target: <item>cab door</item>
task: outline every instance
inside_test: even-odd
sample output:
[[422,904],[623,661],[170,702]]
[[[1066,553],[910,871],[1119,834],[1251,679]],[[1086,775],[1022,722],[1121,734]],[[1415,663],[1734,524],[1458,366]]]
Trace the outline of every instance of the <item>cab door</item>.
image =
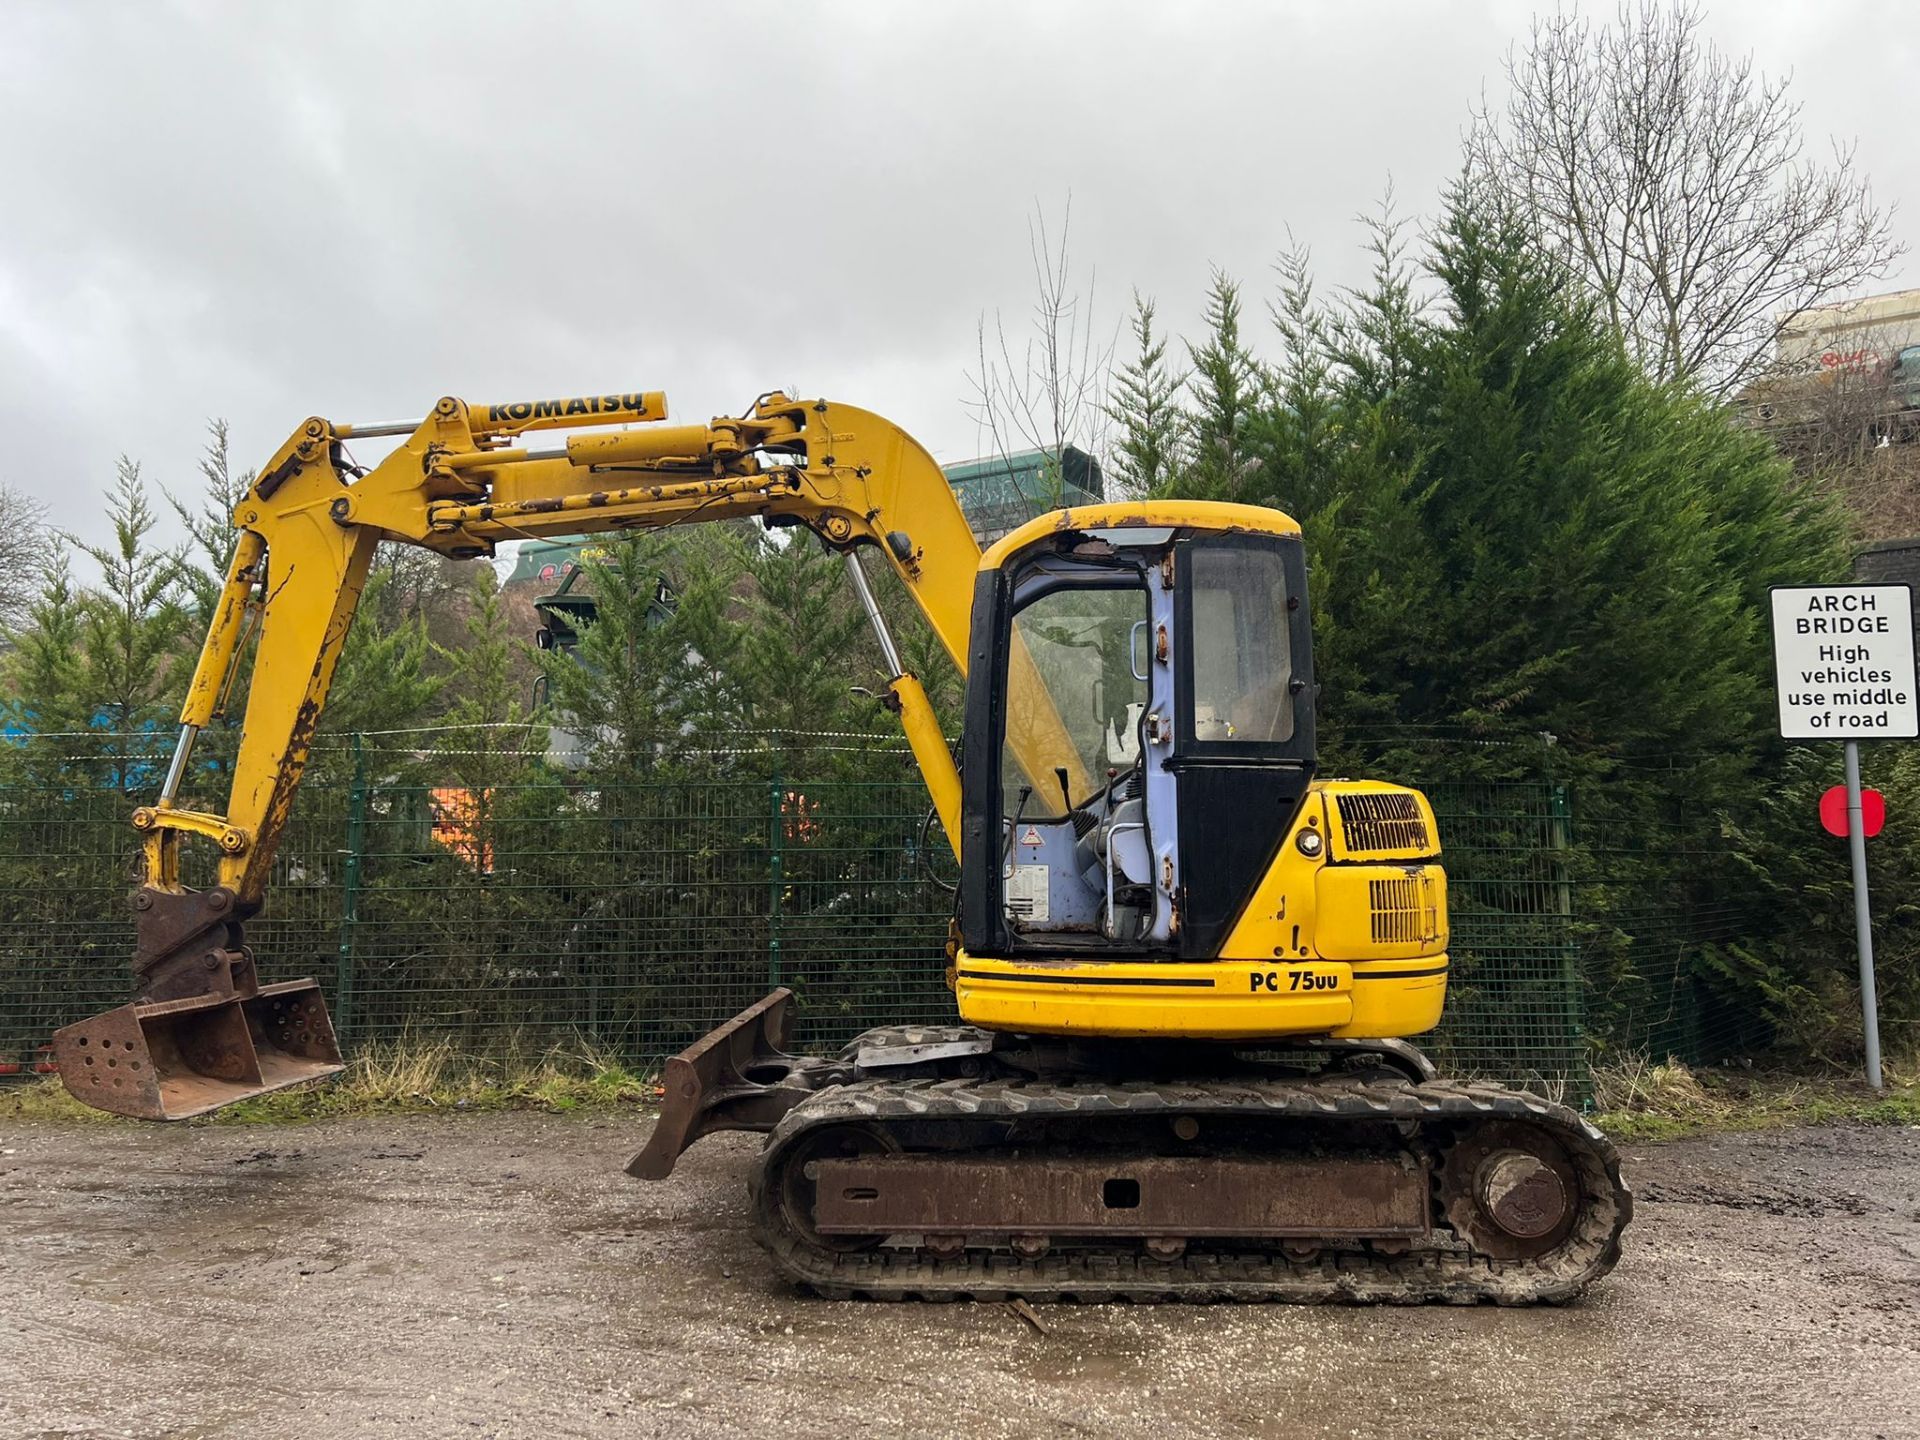
[[1177,794],[1179,869],[1177,950],[1181,959],[1212,959],[1274,860],[1311,785],[1315,760],[1312,657],[1303,547],[1299,537],[1236,533],[1191,535],[1174,546],[1174,720],[1168,761]]
[[1159,577],[1174,532],[1165,528],[1150,540],[1136,531],[1113,540],[1083,535],[982,578],[971,649],[963,781],[961,917],[964,942],[972,953],[993,955],[1134,956],[1172,952],[1177,817],[1171,779],[1165,770],[1175,693],[1168,649],[1173,604]]

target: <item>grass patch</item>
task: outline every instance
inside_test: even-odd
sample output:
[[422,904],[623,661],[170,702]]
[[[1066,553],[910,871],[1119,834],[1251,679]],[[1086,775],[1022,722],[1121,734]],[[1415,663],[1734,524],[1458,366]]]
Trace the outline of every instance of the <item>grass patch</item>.
[[[233,1104],[205,1119],[215,1124],[289,1124],[333,1116],[523,1110],[562,1112],[652,1105],[660,1095],[654,1077],[584,1043],[496,1060],[466,1055],[444,1039],[403,1040],[363,1047],[340,1077]],[[1886,1067],[1887,1090],[1876,1094],[1856,1078],[1690,1067],[1672,1057],[1658,1064],[1643,1056],[1595,1068],[1595,1122],[1614,1139],[1627,1141],[1670,1140],[1698,1134],[1805,1124],[1855,1123],[1920,1126],[1920,1055]],[[55,1078],[0,1088],[0,1119],[33,1119],[105,1124],[117,1120],[74,1101]]]
[[[404,1040],[364,1047],[335,1078],[235,1103],[205,1118],[212,1124],[298,1123],[331,1116],[518,1110],[564,1111],[646,1105],[658,1099],[652,1075],[634,1071],[612,1056],[585,1045],[557,1048],[535,1055],[488,1059],[466,1055],[446,1040]],[[0,1088],[0,1117],[109,1123],[117,1119],[80,1104],[52,1077],[29,1084]]]
[[1890,1125],[1920,1125],[1920,1066],[1914,1059],[1884,1066],[1886,1089],[1875,1093],[1858,1078],[1705,1068],[1697,1071],[1671,1057],[1657,1064],[1640,1055],[1594,1069],[1595,1123],[1616,1140],[1669,1140],[1697,1134],[1845,1122]]

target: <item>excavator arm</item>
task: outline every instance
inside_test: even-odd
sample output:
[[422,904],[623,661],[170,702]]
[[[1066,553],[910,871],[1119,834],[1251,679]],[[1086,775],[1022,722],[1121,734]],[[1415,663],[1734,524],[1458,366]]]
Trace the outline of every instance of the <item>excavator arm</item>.
[[[491,555],[499,542],[751,517],[808,528],[841,555],[879,638],[890,675],[889,694],[950,841],[958,851],[960,778],[922,685],[901,663],[855,551],[870,544],[885,558],[964,674],[970,607],[981,552],[942,472],[924,449],[896,425],[855,406],[767,394],[746,415],[668,426],[664,394],[644,392],[480,406],[445,397],[424,420],[359,427],[309,418],[271,459],[234,512],[239,541],[183,707],[177,747],[156,803],[134,812],[145,850],[145,881],[134,894],[136,1002],[57,1032],[54,1046],[67,1087],[88,1105],[145,1118],[176,1119],[339,1069],[339,1051],[313,982],[260,986],[241,925],[258,910],[377,543],[389,539],[464,559]],[[196,735],[222,713],[248,649],[254,657],[225,814],[182,806]],[[218,884],[197,891],[182,884],[181,847],[193,836],[218,849]],[[1016,743],[1035,774],[1065,751],[1055,718]],[[398,437],[398,446],[368,471],[351,463],[350,441]],[[570,432],[550,447],[533,443],[548,429]]]

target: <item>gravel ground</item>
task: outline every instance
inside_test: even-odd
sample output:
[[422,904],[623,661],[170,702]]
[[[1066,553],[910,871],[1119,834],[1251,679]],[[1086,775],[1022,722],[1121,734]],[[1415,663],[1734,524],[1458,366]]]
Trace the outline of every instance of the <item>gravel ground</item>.
[[1629,1150],[1639,1210],[1620,1269],[1578,1305],[1534,1310],[1042,1306],[1043,1335],[1004,1305],[881,1305],[811,1301],[774,1282],[746,1234],[744,1182],[754,1142],[736,1135],[703,1142],[664,1186],[639,1186],[619,1173],[647,1120],[598,1116],[494,1115],[340,1120],[295,1127],[84,1125],[0,1121],[0,1435],[245,1437],[874,1435],[1649,1436],[1920,1436],[1920,1129],[1825,1128],[1718,1137]]

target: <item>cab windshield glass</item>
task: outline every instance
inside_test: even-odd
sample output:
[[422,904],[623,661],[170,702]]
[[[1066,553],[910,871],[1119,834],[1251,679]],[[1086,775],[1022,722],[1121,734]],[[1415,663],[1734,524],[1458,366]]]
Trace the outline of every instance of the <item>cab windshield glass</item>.
[[1149,655],[1147,595],[1141,587],[1062,588],[1045,594],[1015,613],[1007,662],[1006,743],[1002,757],[1002,813],[1005,817],[1056,818],[1064,814],[1061,771],[1074,804],[1086,803],[1105,783],[1109,769],[1129,766],[1136,747],[1134,729],[1147,699],[1144,674]]

